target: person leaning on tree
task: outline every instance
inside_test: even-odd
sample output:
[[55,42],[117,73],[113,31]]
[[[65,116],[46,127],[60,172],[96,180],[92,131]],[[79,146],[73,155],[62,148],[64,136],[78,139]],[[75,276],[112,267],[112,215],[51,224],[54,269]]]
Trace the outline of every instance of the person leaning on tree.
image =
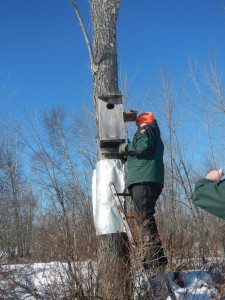
[[197,206],[222,219],[225,219],[225,181],[220,179],[224,176],[224,173],[222,169],[218,169],[220,170],[214,170],[208,173],[205,178],[202,179],[196,182],[193,195],[193,203]]
[[152,257],[149,250],[143,262],[146,269],[152,266],[158,267],[167,265],[167,259],[164,253],[155,218],[154,216],[156,203],[162,191],[164,183],[164,165],[163,161],[164,147],[160,134],[160,130],[156,120],[152,112],[146,112],[139,115],[136,119],[136,124],[138,128],[133,138],[132,143],[122,143],[119,147],[119,153],[125,154],[127,158],[127,171],[126,186],[128,189],[134,205],[134,209],[139,225],[143,227],[143,231],[147,232],[149,243],[150,241],[153,245],[154,252]]

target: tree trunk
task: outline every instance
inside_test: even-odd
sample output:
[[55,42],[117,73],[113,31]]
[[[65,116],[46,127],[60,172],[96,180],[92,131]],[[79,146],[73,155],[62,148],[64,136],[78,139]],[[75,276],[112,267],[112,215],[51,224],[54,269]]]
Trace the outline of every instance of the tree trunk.
[[117,40],[116,29],[119,6],[119,1],[115,0],[91,0],[91,8],[93,28],[93,63],[94,61],[93,79],[94,97],[95,101],[96,113],[98,110],[98,95],[118,92],[118,77],[117,54]]
[[[96,113],[97,135],[97,139],[99,142],[99,113],[98,104],[100,100],[97,96],[105,94],[114,94],[118,93],[118,76],[117,53],[117,40],[116,27],[120,1],[114,0],[91,0],[91,9],[93,28],[93,64],[92,68],[93,74],[93,87]],[[127,299],[129,298],[127,289],[129,280],[129,264],[127,242],[126,235],[119,233],[107,234],[99,236],[98,267],[98,296],[102,297],[105,299]],[[98,160],[106,158],[119,158],[117,153],[110,153],[110,148],[108,155],[103,154],[99,144],[98,146]]]

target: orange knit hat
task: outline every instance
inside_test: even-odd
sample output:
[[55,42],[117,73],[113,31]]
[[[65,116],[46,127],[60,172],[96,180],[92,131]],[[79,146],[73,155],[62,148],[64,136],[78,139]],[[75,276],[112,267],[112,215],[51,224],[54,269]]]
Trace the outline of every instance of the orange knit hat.
[[154,114],[151,112],[146,112],[144,113],[143,113],[138,116],[137,115],[136,121],[140,121],[146,123],[152,123],[155,119]]

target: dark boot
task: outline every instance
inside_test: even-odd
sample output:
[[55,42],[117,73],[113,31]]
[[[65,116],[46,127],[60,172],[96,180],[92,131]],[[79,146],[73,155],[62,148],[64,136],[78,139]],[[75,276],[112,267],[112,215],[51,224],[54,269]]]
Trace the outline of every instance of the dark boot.
[[161,241],[158,231],[155,219],[153,214],[150,219],[148,223],[148,233],[150,230],[149,237],[149,250],[151,247],[151,249],[148,253],[144,262],[144,266],[146,269],[150,267],[156,268],[165,267],[168,263],[167,257],[165,255],[163,247]]
[[149,244],[149,249],[145,252],[147,252],[143,261],[143,265],[145,269],[156,268],[165,267],[168,263],[167,257],[166,257],[160,240],[156,241]]
[[163,248],[160,240],[158,240],[158,241],[154,246],[154,253],[153,257],[154,263],[156,267],[165,267],[168,263],[167,257],[165,255],[164,250]]
[[154,215],[152,215],[149,221],[149,229],[151,236],[153,247],[153,254],[152,258],[153,262],[156,267],[163,267],[167,265],[168,263],[167,257],[165,255],[161,240],[159,235],[157,225],[155,220]]

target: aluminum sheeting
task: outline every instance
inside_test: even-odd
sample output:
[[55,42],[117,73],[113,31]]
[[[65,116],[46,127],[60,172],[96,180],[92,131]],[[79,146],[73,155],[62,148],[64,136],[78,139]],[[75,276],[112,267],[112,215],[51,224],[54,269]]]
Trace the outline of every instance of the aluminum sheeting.
[[94,219],[96,231],[96,235],[116,233],[119,232],[125,232],[121,217],[116,206],[115,200],[113,198],[112,192],[108,184],[112,181],[116,188],[117,192],[123,192],[125,187],[125,163],[119,159],[105,159],[97,162],[97,167],[93,174],[92,183],[92,198]]

